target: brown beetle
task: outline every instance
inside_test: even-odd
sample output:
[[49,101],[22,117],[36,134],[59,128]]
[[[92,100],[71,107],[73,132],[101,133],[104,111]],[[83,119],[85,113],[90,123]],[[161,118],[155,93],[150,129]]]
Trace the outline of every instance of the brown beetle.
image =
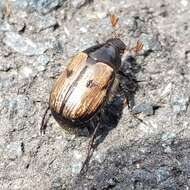
[[61,124],[66,122],[76,126],[81,124],[93,117],[99,109],[104,103],[109,94],[110,89],[113,83],[115,78],[115,74],[119,68],[121,64],[121,56],[125,49],[125,45],[120,39],[116,38],[108,40],[105,44],[101,44],[90,48],[82,52],[75,56],[67,67],[59,77],[55,83],[51,92],[49,102],[51,111],[56,120]]
[[[121,58],[123,54],[126,49],[125,43],[120,39],[116,37],[115,30],[113,33],[114,37],[108,40],[104,43],[93,46],[76,55],[71,61],[66,68],[58,78],[54,84],[52,90],[50,94],[49,103],[49,107],[55,119],[61,126],[68,125],[73,128],[84,126],[84,124],[90,121],[93,121],[94,117],[102,109],[100,109],[105,103],[111,94],[114,82],[116,79],[116,75],[120,68],[121,64]],[[93,135],[89,145],[88,155],[87,158],[89,158],[91,147],[92,147],[96,132],[100,124],[97,124]],[[111,14],[111,19],[112,27],[114,28],[118,22],[118,18]],[[137,42],[137,46],[133,49],[136,53],[142,48],[142,44],[138,43]],[[42,123],[42,130],[44,125],[44,116]]]

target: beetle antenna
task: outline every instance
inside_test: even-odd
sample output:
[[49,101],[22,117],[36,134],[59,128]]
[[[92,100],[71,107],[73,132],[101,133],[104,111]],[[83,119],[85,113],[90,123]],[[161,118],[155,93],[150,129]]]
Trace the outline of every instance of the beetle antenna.
[[[100,123],[98,122],[96,127],[90,140],[88,145],[88,149],[86,158],[84,162],[80,171],[80,175],[85,173],[88,169],[89,162],[93,154],[94,150],[94,143],[97,133],[98,130],[100,126]],[[93,123],[92,123],[93,125],[95,124]]]
[[[48,113],[49,109],[51,108],[48,106],[45,111],[43,115],[42,122],[41,122],[41,126],[40,126],[40,134],[45,134],[45,130],[47,126],[47,123],[49,118],[46,119],[47,112]],[[45,119],[46,119],[46,120]]]
[[112,32],[113,38],[116,38],[118,36],[116,32],[116,26],[119,20],[119,18],[113,14],[109,14],[112,27],[113,31]]

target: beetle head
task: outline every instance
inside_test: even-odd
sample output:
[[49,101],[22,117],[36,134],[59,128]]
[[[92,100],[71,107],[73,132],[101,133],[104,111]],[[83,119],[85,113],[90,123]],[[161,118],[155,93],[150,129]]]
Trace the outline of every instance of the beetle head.
[[108,40],[107,39],[106,44],[107,44],[111,45],[116,51],[117,54],[118,52],[121,57],[123,55],[126,48],[126,46],[123,41],[122,42],[120,38],[112,38]]
[[110,59],[109,63],[117,70],[120,68],[121,62],[121,58],[124,53],[125,49],[126,49],[126,45],[118,38],[112,38],[108,40],[107,40],[104,46],[107,47],[107,51],[106,52],[108,53],[106,53]]

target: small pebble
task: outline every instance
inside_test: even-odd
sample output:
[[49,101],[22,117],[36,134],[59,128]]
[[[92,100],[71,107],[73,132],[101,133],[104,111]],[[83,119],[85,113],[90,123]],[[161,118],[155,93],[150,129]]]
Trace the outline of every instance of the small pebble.
[[52,11],[58,7],[59,7],[67,0],[37,0],[39,1],[34,1],[34,5],[38,12],[43,13],[41,14],[46,14]]
[[6,21],[2,21],[4,22],[0,22],[0,32],[7,32],[12,30],[14,28]]
[[86,0],[72,0],[71,2],[73,7],[75,8],[79,8],[83,5],[85,4]]
[[167,96],[167,94],[168,96],[171,91],[172,87],[172,83],[169,83],[169,84],[165,86],[165,87],[162,91],[161,95],[159,95],[163,98]]
[[54,179],[53,180],[51,184],[51,190],[62,190],[62,184],[63,186],[62,182],[62,178],[60,177],[58,177]]
[[140,41],[143,45],[143,50],[146,51],[151,51],[149,50],[156,51],[160,51],[161,49],[162,48],[160,43],[156,37],[156,36],[151,35],[143,33],[143,35],[142,33],[140,37]]
[[186,0],[181,0],[180,2],[182,6],[186,7],[188,5],[188,1]]
[[20,68],[19,73],[21,78],[28,78],[32,76],[33,74],[33,69],[32,68],[27,66],[24,66]]
[[77,162],[79,163],[73,163],[72,166],[72,173],[75,174],[79,174],[82,167],[82,162]]
[[166,180],[170,175],[170,173],[167,167],[160,167],[162,168],[158,168],[155,172],[156,178],[157,176],[157,182],[160,183]]
[[175,97],[172,101],[171,105],[172,103],[172,108],[175,113],[186,112],[188,106],[190,102],[190,98],[188,97]]
[[161,138],[161,139],[164,144],[171,145],[173,144],[176,138],[176,134],[171,132],[170,133],[168,132],[166,133],[164,133]]
[[141,113],[143,113],[148,116],[155,114],[154,113],[153,105],[150,103],[143,102],[143,103],[137,105],[133,107],[132,112],[136,114]]
[[49,15],[45,15],[41,16],[42,15],[38,16],[40,15],[35,15],[33,19],[32,17],[33,22],[38,31],[41,31],[49,28],[53,28],[56,24],[57,26],[57,20],[53,17]]
[[23,142],[11,142],[11,143],[7,145],[6,150],[7,148],[7,154],[10,160],[11,159],[16,159],[18,157],[22,156],[23,152],[23,150],[22,146]]
[[32,115],[32,108],[33,108],[32,104],[33,104],[32,100],[29,99],[28,96],[23,95],[19,95],[13,98],[10,98],[9,105],[9,111],[10,119],[13,119],[14,116],[17,116],[17,118],[21,118],[29,116],[31,113]]
[[46,69],[47,65],[49,62],[49,57],[46,55],[40,55],[37,59],[37,70],[40,71],[44,71]]

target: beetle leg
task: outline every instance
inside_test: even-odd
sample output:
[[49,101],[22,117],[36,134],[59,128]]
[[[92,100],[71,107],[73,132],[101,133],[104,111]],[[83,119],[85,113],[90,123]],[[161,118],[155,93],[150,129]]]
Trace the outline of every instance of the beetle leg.
[[118,78],[115,78],[115,79],[109,93],[108,102],[112,102],[115,96],[118,89],[119,85],[120,82]]
[[96,137],[97,131],[100,125],[100,123],[97,123],[97,125],[90,140],[89,143],[88,148],[88,152],[92,152],[91,151],[93,148],[94,141]]
[[135,47],[134,47],[129,50],[130,52],[134,52],[136,56],[143,48],[143,44],[138,40]]
[[47,126],[47,123],[49,118],[45,120],[47,114],[50,108],[49,105],[44,113],[41,124],[40,129],[40,134],[45,134],[45,130]]
[[[98,130],[100,126],[100,122],[98,122],[95,128],[91,138],[88,145],[87,154],[86,158],[84,162],[80,171],[80,175],[81,174],[87,171],[90,159],[92,157],[94,150],[94,143],[97,133]],[[91,122],[91,123],[94,127],[94,122],[92,121]]]
[[132,117],[137,120],[141,123],[142,123],[146,126],[151,126],[149,127],[153,128],[152,124],[149,122],[148,123],[144,121],[144,120],[137,116],[138,113],[134,113],[130,108],[129,112]]

